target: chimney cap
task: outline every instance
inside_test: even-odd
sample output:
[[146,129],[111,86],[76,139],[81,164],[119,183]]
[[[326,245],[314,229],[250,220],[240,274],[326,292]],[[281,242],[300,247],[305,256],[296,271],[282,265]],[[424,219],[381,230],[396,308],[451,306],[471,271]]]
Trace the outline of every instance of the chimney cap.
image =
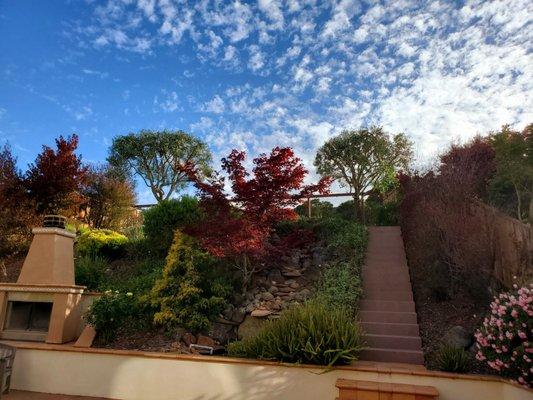
[[59,215],[44,215],[43,227],[48,228],[54,228],[65,229],[66,223],[66,217]]

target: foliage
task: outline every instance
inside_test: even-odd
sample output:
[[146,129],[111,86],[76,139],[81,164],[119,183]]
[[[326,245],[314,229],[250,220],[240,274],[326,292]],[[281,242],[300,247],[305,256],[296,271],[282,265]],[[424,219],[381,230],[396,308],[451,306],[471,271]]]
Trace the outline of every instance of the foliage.
[[359,300],[362,295],[362,287],[360,278],[360,274],[354,264],[346,261],[342,261],[328,266],[325,270],[317,290],[316,297],[322,302],[334,308],[344,307],[348,310],[357,310]]
[[139,311],[139,307],[137,301],[131,292],[125,293],[106,291],[103,296],[95,300],[86,314],[86,321],[93,326],[97,331],[99,340],[106,342],[113,340],[118,330],[130,323],[134,317],[138,317]]
[[507,204],[511,204],[515,206],[513,216],[520,220],[525,220],[529,217],[530,221],[533,221],[533,217],[531,214],[533,211],[533,124],[529,124],[522,132],[513,131],[509,126],[504,126],[500,132],[492,133],[489,138],[490,143],[494,149],[496,162],[496,172],[491,184],[491,197],[494,203],[503,209],[507,208]]
[[349,186],[353,194],[357,217],[361,222],[365,223],[364,201],[366,196],[373,190],[382,191],[390,186],[399,170],[406,169],[411,157],[411,144],[404,134],[397,134],[391,138],[380,126],[356,130],[345,130],[340,135],[329,140],[318,150],[314,164],[321,175],[328,175],[338,180],[343,185]]
[[0,149],[0,233],[0,257],[22,251],[28,246],[31,239],[31,229],[32,225],[36,225],[38,218],[35,214],[33,202],[28,198],[23,185],[23,179],[21,174],[16,167],[16,158],[12,155],[11,148],[7,145]]
[[138,133],[131,133],[127,135],[115,137],[110,151],[109,162],[115,167],[127,172],[133,171],[141,177],[146,185],[150,188],[157,201],[168,200],[174,194],[184,188],[188,181],[188,177],[184,169],[186,165],[195,165],[198,174],[205,175],[210,173],[209,164],[211,160],[211,155],[206,144],[200,140],[182,131],[157,131],[143,130]]
[[[330,202],[326,201],[321,201],[318,199],[311,199],[311,214],[313,218],[324,218],[332,215],[334,208]],[[308,217],[308,206],[307,202],[303,202],[305,203],[299,205],[295,208],[295,212],[302,217]]]
[[467,372],[470,367],[470,363],[468,354],[463,348],[459,348],[449,345],[445,345],[438,350],[437,357],[436,361],[440,370],[448,372],[463,373]]
[[58,213],[62,212],[73,213],[77,212],[76,207],[80,205],[82,201],[81,191],[87,179],[87,167],[82,164],[81,156],[75,154],[78,144],[78,138],[76,134],[65,138],[61,135],[56,141],[57,151],[45,145],[42,151],[37,157],[34,163],[29,165],[29,168],[25,175],[24,183],[31,197],[35,202],[39,213]]
[[104,229],[90,229],[86,230],[83,230],[77,241],[76,248],[77,254],[81,256],[90,255],[98,255],[111,258],[117,258],[124,254],[124,251],[128,240],[126,236],[115,231]]
[[491,312],[489,316],[484,319],[483,326],[475,333],[478,349],[476,358],[487,363],[489,367],[503,375],[515,379],[522,385],[530,386],[533,381],[533,364],[532,360],[533,346],[533,284],[519,288],[516,284],[514,290],[496,296],[490,306]]
[[323,365],[348,364],[357,359],[358,354],[363,346],[363,337],[362,332],[351,313],[342,308],[331,308],[317,301],[311,301],[301,305],[293,306],[282,313],[279,319],[268,321],[265,326],[256,336],[232,343],[227,347],[230,355],[269,360]]
[[260,258],[265,254],[265,250],[273,225],[283,220],[295,219],[296,215],[293,208],[298,203],[299,199],[317,191],[323,193],[329,188],[330,178],[323,178],[318,184],[304,186],[303,181],[307,173],[300,159],[295,156],[292,149],[275,147],[269,155],[263,154],[253,160],[254,166],[251,177],[244,167],[245,153],[233,150],[229,156],[222,160],[222,168],[229,178],[234,195],[231,200],[224,191],[224,178],[214,178],[204,183],[192,165],[189,171],[190,179],[194,182],[200,194],[200,205],[206,216],[202,224],[188,229],[187,232],[196,237],[204,248],[213,255],[231,260],[236,267],[242,272],[243,292],[248,282],[258,266]]
[[198,199],[188,196],[184,196],[179,199],[164,200],[144,212],[144,221],[143,228],[145,236],[152,249],[158,253],[166,254],[172,243],[176,229],[182,229],[200,220],[201,216],[201,211],[198,205]]
[[86,200],[86,213],[85,220],[92,228],[104,228],[116,230],[120,230],[126,227],[127,222],[131,220],[135,210],[133,206],[136,200],[133,181],[119,176],[113,169],[108,166],[104,166],[90,169],[88,173],[87,183],[83,190],[83,195]]
[[494,263],[493,226],[489,215],[480,211],[478,203],[486,191],[484,188],[489,180],[494,169],[494,153],[484,140],[475,137],[472,141],[461,146],[454,145],[441,156],[441,163],[438,169],[409,175],[401,174],[399,178],[402,196],[400,207],[400,221],[412,270],[418,281],[428,283],[423,287],[435,287],[438,292],[429,294],[441,298],[447,298],[461,293],[469,295],[474,301],[486,302]]
[[353,312],[357,311],[359,299],[362,295],[361,268],[365,256],[368,239],[368,233],[366,227],[350,221],[337,217],[321,221],[315,225],[315,231],[325,240],[329,256],[328,262],[318,286],[316,296],[320,301],[332,307],[345,307]]
[[163,326],[168,330],[181,326],[193,331],[204,331],[209,328],[210,322],[225,308],[225,297],[229,295],[230,289],[219,281],[209,279],[207,273],[213,266],[213,260],[211,256],[197,247],[194,239],[176,230],[175,237],[166,260],[162,278],[157,280],[149,296],[151,305],[156,311],[154,317],[154,324]]
[[106,270],[109,262],[108,259],[97,254],[87,254],[77,258],[75,264],[75,281],[77,285],[87,286],[87,289],[95,291],[99,290],[104,279]]

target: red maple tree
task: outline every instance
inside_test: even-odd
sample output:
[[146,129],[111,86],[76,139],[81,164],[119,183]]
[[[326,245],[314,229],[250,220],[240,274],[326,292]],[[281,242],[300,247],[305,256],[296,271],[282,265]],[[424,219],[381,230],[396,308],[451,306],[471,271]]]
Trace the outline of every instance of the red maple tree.
[[243,291],[250,279],[262,264],[261,259],[265,254],[274,223],[284,220],[294,220],[297,216],[293,209],[301,199],[315,192],[327,193],[331,182],[330,177],[322,178],[317,185],[303,185],[304,179],[308,172],[291,148],[276,147],[268,154],[262,154],[253,160],[254,165],[251,175],[244,166],[246,156],[243,151],[233,150],[228,157],[222,159],[222,170],[226,173],[234,195],[230,198],[224,191],[225,179],[219,175],[208,181],[202,181],[191,165],[187,170],[190,178],[200,193],[200,204],[205,213],[205,219],[201,225],[189,228],[187,232],[198,238],[203,247],[215,256],[230,259],[243,274]]
[[55,140],[57,151],[44,145],[42,152],[38,155],[34,164],[30,164],[24,180],[27,189],[31,198],[36,202],[38,211],[42,213],[53,213],[73,211],[74,207],[80,203],[82,199],[80,192],[82,187],[86,181],[88,169],[82,163],[81,157],[75,154],[78,144],[78,136],[74,134],[66,138],[62,136]]

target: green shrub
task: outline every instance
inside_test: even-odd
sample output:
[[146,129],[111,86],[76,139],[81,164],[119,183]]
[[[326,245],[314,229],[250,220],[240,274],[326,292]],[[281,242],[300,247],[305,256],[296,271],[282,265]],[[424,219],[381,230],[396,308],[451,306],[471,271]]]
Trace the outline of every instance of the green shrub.
[[319,284],[316,295],[317,299],[326,304],[332,307],[344,307],[355,312],[357,309],[358,302],[362,294],[360,275],[359,271],[355,267],[353,263],[347,262],[340,262],[331,265],[325,270]]
[[105,343],[114,339],[118,330],[123,327],[131,326],[131,319],[139,316],[140,312],[138,302],[132,293],[124,293],[107,291],[103,296],[95,300],[88,311],[86,315],[87,322],[93,326],[97,331],[99,340]]
[[228,347],[229,355],[267,360],[324,365],[348,364],[357,359],[359,351],[363,348],[362,331],[350,312],[342,308],[332,308],[318,301],[310,301],[302,305],[294,306],[284,311],[279,319],[268,321],[264,328],[260,330],[256,336],[232,343]]
[[443,371],[450,372],[463,373],[469,371],[469,363],[470,365],[468,354],[463,348],[459,348],[447,345],[443,345],[438,351],[436,360],[439,369]]
[[199,249],[193,239],[177,230],[164,267],[162,278],[156,281],[149,296],[151,304],[156,311],[154,317],[154,324],[164,326],[168,331],[180,326],[195,332],[207,330],[211,321],[223,310],[226,304],[225,297],[230,294],[230,289],[218,280],[212,281],[208,276],[208,271],[215,267],[215,261],[209,254]]
[[161,278],[164,264],[164,260],[152,259],[146,259],[141,261],[137,261],[128,271],[111,271],[111,276],[107,277],[106,281],[101,284],[101,290],[117,290],[121,292],[131,292],[135,295],[143,296],[149,293],[157,280]]
[[129,239],[124,235],[117,232],[105,229],[93,229],[91,230],[83,230],[77,241],[76,247],[77,253],[80,256],[92,255],[93,256],[99,255],[113,259],[117,258],[123,255]]
[[90,290],[99,290],[100,286],[104,280],[106,270],[108,266],[108,259],[102,256],[91,254],[87,254],[77,258],[75,264],[75,280],[76,284],[86,286]]
[[175,229],[181,229],[188,225],[198,221],[201,217],[201,212],[196,198],[187,196],[183,196],[180,200],[176,199],[166,200],[149,209],[144,212],[144,223],[143,227],[145,236],[148,242],[154,251],[164,254],[168,251],[173,241]]

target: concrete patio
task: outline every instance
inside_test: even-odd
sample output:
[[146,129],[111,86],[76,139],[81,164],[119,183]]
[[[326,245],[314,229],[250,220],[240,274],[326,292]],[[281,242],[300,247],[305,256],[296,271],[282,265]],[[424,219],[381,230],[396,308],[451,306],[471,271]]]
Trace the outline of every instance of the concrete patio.
[[25,391],[11,390],[9,394],[5,395],[2,395],[2,399],[11,400],[112,400],[99,397],[73,396],[67,395],[53,394],[49,394]]

